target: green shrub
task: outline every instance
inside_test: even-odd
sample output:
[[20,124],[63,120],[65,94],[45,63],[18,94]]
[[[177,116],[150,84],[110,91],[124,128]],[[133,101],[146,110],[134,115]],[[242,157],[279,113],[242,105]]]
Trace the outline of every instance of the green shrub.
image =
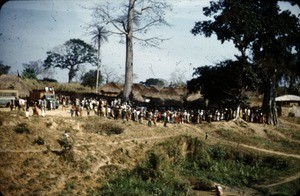
[[93,122],[95,123],[84,124],[83,127],[86,130],[91,132],[100,134],[113,135],[120,134],[124,132],[124,128],[118,125],[111,123],[107,123]]
[[39,136],[39,137],[34,140],[33,143],[34,144],[40,145],[44,145],[45,143],[44,139]]
[[97,131],[97,132],[102,134],[113,135],[120,134],[124,132],[124,129],[121,127],[117,125],[110,123],[105,123],[101,124],[101,125]]
[[57,140],[57,141],[63,150],[71,150],[73,146],[72,141],[71,143],[70,138],[65,137],[67,136],[62,136],[62,137]]
[[22,134],[23,133],[30,134],[30,130],[29,129],[25,123],[22,123],[18,125],[14,130],[17,134],[18,133]]
[[223,148],[220,146],[212,146],[208,148],[208,152],[211,158],[213,158],[215,160],[221,160],[226,156],[226,152],[225,152],[224,148]]

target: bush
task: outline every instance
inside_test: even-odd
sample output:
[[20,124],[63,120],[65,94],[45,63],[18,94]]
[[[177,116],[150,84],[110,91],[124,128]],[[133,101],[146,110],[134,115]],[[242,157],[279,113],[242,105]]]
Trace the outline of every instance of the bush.
[[18,125],[14,130],[17,134],[18,133],[22,134],[23,133],[30,134],[30,130],[29,129],[25,123],[22,123]]
[[111,135],[124,133],[122,132],[124,131],[122,127],[120,127],[117,125],[110,123],[100,123],[99,125],[98,123],[96,127],[95,127],[93,132],[95,132],[99,134],[102,134]]
[[72,146],[71,142],[65,137],[64,137],[62,138],[61,138],[57,140],[61,147],[62,148],[64,149],[62,150],[71,150]]
[[40,145],[44,145],[45,143],[44,139],[39,136],[39,137],[34,140],[33,143],[34,144]]
[[216,160],[222,160],[226,155],[226,153],[224,149],[220,146],[210,146],[208,150],[210,157]]
[[84,124],[83,127],[84,129],[94,133],[110,135],[114,135],[123,133],[124,132],[124,128],[115,124],[111,123],[104,123],[94,122],[96,123]]

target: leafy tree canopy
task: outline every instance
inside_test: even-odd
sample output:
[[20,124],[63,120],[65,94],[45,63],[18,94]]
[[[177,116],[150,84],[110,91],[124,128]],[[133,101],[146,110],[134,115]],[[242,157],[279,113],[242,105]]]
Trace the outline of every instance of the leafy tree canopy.
[[161,86],[161,87],[165,85],[165,84],[164,80],[157,78],[148,78],[150,79],[145,79],[147,80],[143,83],[147,86],[153,86],[151,85]]
[[31,68],[25,68],[22,72],[21,77],[25,79],[25,78],[28,79],[37,79],[37,76],[35,70]]
[[[194,35],[203,34],[208,38],[214,33],[222,43],[226,41],[232,41],[237,49],[242,53],[238,58],[248,60],[254,65],[259,67],[257,74],[261,75],[262,82],[261,82],[264,93],[263,109],[266,115],[269,124],[277,124],[277,116],[275,100],[275,84],[284,76],[289,78],[294,77],[291,71],[295,65],[291,60],[296,53],[299,53],[300,33],[300,25],[299,18],[293,14],[288,10],[281,10],[277,0],[266,1],[256,0],[220,0],[215,2],[211,0],[210,6],[203,9],[205,15],[215,20],[209,20],[196,22],[194,27],[191,31]],[[244,70],[246,68],[241,65],[240,69]],[[296,1],[288,1],[286,2],[296,3]]]
[[[98,70],[90,70],[82,76],[81,79],[82,82],[81,83],[82,85],[92,87],[90,88],[94,88],[96,87],[97,71]],[[99,82],[98,86],[102,83],[103,79],[102,75],[100,74],[99,73],[99,78],[98,82]]]
[[76,73],[79,69],[79,65],[80,66],[86,63],[89,63],[93,65],[96,65],[97,60],[96,55],[96,50],[90,45],[79,39],[70,39],[70,40],[64,43],[64,45],[56,48],[52,51],[48,51],[47,54],[48,55],[44,63],[45,68],[56,67],[63,69],[68,69],[69,71],[69,81],[67,82],[71,82],[74,77],[75,77]]
[[205,66],[196,68],[193,75],[198,77],[191,80],[187,82],[187,86],[190,92],[195,92],[200,91],[204,95],[204,99],[209,99],[210,103],[221,104],[226,104],[231,103],[230,106],[235,107],[241,104],[246,104],[246,98],[243,92],[247,90],[252,90],[256,88],[256,83],[254,83],[256,75],[252,70],[244,71],[239,68],[243,66],[251,69],[250,64],[241,65],[241,61],[237,60],[235,61],[227,60],[214,66]]
[[0,75],[7,74],[8,74],[9,71],[11,67],[7,65],[4,65],[1,61],[0,64]]

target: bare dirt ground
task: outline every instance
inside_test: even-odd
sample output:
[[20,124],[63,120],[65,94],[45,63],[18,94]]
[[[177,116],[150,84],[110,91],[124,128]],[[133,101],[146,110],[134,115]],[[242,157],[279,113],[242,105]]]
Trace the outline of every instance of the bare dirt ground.
[[[156,126],[148,127],[145,122],[141,124],[134,122],[126,122],[124,123],[120,120],[115,120],[104,117],[95,117],[93,111],[89,117],[84,111],[82,117],[71,117],[69,109],[65,110],[59,109],[46,112],[46,117],[33,117],[31,112],[31,116],[27,120],[22,112],[18,113],[17,111],[10,112],[8,108],[0,108],[1,117],[11,115],[12,119],[2,121],[0,136],[0,151],[1,155],[0,160],[0,191],[5,195],[20,195],[24,194],[51,195],[56,195],[65,191],[65,193],[83,195],[87,194],[88,188],[98,187],[103,182],[105,178],[118,169],[125,169],[132,168],[141,161],[145,152],[154,145],[167,139],[183,134],[194,136],[204,139],[207,132],[210,136],[206,142],[213,144],[222,142],[231,143],[218,138],[216,138],[210,135],[210,131],[217,128],[232,129],[238,130],[242,129],[232,122],[217,122],[209,124],[205,123],[200,125],[184,124],[169,124],[165,128],[161,122]],[[117,135],[102,135],[93,133],[86,130],[83,125],[86,118],[97,118],[101,121],[106,122],[113,122],[124,128],[124,133]],[[74,143],[73,155],[69,157],[64,157],[60,156],[61,148],[57,142],[67,128]],[[243,144],[239,144],[245,148],[266,153],[282,156],[287,156],[300,159],[300,154],[295,154],[275,151],[271,149],[265,149]],[[255,191],[251,189],[239,189],[224,187],[224,195],[254,195]],[[249,123],[247,128],[256,132],[260,136],[265,136],[265,130],[272,130],[272,126],[253,124]],[[14,126],[26,122],[32,131],[30,134],[16,134],[12,131]],[[272,186],[300,178],[300,172],[292,176],[287,177],[279,182],[263,186]],[[45,141],[45,145],[33,145],[33,141],[38,137],[42,137]],[[196,192],[197,195],[215,195],[215,192]],[[294,128],[300,130],[300,125],[295,124]],[[238,143],[231,142],[235,147]],[[282,134],[281,137],[287,137]]]

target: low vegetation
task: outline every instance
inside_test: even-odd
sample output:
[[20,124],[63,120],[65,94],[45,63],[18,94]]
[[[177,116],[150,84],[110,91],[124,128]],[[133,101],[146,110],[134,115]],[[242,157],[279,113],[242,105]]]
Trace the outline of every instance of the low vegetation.
[[[243,149],[232,148],[231,146],[217,145],[208,145],[197,138],[188,136],[179,136],[159,144],[147,152],[145,160],[133,169],[124,171],[118,174],[104,186],[94,190],[93,194],[108,195],[165,195],[187,195],[192,194],[191,189],[210,190],[214,188],[215,182],[228,186],[239,187],[251,187],[257,184],[267,184],[279,180],[279,177],[292,174],[300,168],[299,166],[295,168],[296,160],[286,159],[272,155],[261,154]],[[299,184],[291,190],[289,186],[276,191],[283,193],[295,194],[300,187]],[[272,190],[265,189],[261,189],[261,191],[267,192]]]
[[22,134],[23,133],[30,134],[30,130],[27,126],[26,123],[21,123],[17,125],[14,130],[16,133]]
[[[186,124],[170,124],[166,127],[159,123],[155,126],[148,127],[146,122],[142,124],[133,122],[127,123],[117,120],[94,116],[76,118],[48,116],[44,118],[33,117],[29,119],[15,111],[11,112],[0,112],[1,125],[0,130],[0,190],[6,195],[34,194],[41,195],[161,195],[193,195],[197,190],[208,191],[214,190],[216,184],[220,184],[226,191],[228,187],[237,187],[242,190],[251,187],[263,195],[295,195],[300,188],[299,181],[300,161],[298,157],[299,142],[298,137],[299,125],[289,121],[275,128],[270,126],[249,124],[244,127],[237,127],[235,123],[226,122],[222,123],[205,123],[200,125]],[[273,151],[277,151],[284,155],[276,155]],[[208,139],[205,139],[205,133],[208,133]]]

